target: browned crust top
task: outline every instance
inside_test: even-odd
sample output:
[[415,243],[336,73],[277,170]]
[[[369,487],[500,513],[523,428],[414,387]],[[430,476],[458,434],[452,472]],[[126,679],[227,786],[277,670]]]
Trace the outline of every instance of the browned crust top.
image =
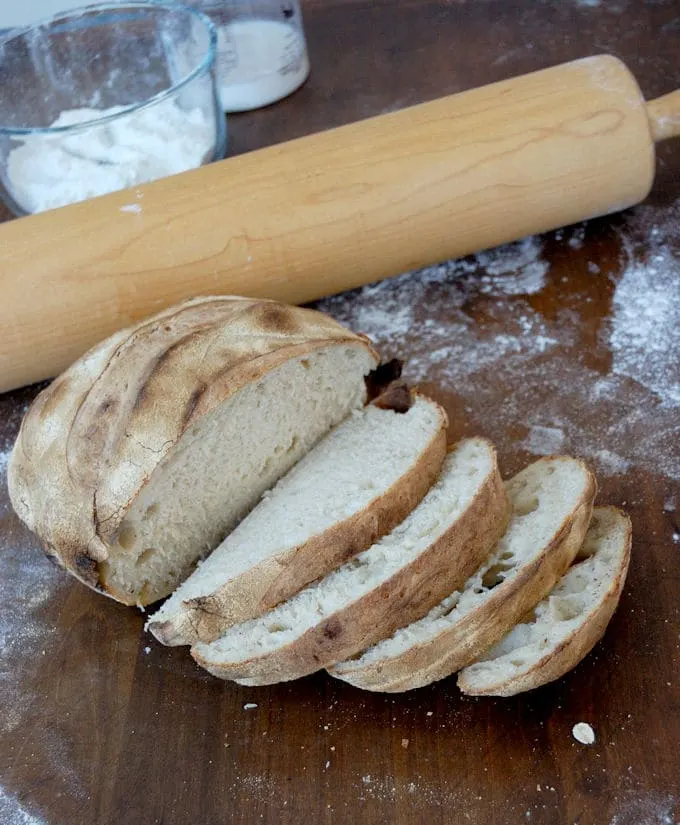
[[191,426],[244,386],[291,358],[333,343],[360,344],[378,360],[366,338],[354,334],[323,313],[270,301],[228,296],[198,298],[166,310],[117,333],[88,352],[40,393],[24,418],[8,467],[10,498],[19,516],[41,539],[47,551],[91,587],[98,585],[98,564],[108,556],[108,546],[131,503],[159,465]]

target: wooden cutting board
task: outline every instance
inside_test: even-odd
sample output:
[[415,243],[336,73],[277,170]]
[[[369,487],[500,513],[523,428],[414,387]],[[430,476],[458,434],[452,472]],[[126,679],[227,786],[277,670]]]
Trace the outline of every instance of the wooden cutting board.
[[[680,145],[660,148],[657,183],[649,204],[625,215],[601,220],[323,302],[321,308],[375,337],[382,352],[406,358],[408,374],[448,407],[451,439],[481,433],[497,443],[503,472],[511,475],[539,452],[570,452],[591,461],[600,481],[599,501],[624,506],[634,519],[633,560],[622,603],[603,641],[575,671],[549,687],[508,701],[461,698],[453,679],[401,696],[368,695],[322,675],[271,688],[250,689],[219,682],[198,670],[183,650],[162,648],[143,631],[144,616],[90,592],[49,564],[9,508],[4,483],[5,456],[36,388],[0,396],[0,720],[0,824],[5,825],[195,825],[274,823],[547,823],[659,825],[680,820],[680,575],[680,446]],[[680,84],[677,2],[473,1],[309,0],[305,7],[313,70],[308,86],[283,104],[230,120],[232,151],[242,151],[599,51],[611,51],[629,63],[648,98]],[[580,745],[571,734],[576,722],[590,722],[597,736],[593,746]]]

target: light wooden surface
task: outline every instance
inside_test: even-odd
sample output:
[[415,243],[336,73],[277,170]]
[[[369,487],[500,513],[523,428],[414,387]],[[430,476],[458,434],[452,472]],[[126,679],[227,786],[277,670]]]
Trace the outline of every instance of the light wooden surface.
[[[382,352],[405,357],[408,373],[445,405],[451,418],[450,438],[482,434],[496,443],[504,475],[530,461],[542,437],[594,464],[600,484],[599,502],[623,506],[632,516],[634,530],[631,569],[620,606],[603,640],[577,669],[551,686],[510,700],[464,699],[452,679],[400,697],[366,694],[321,675],[272,688],[246,689],[214,680],[194,666],[185,651],[163,649],[143,629],[144,616],[87,590],[45,561],[36,541],[9,511],[3,479],[0,485],[0,824],[5,825],[317,825],[448,825],[452,823],[558,825],[666,825],[680,821],[680,576],[678,406],[645,387],[680,381],[680,334],[672,324],[680,267],[680,146],[673,140],[659,145],[655,187],[646,206],[541,238],[511,253],[526,264],[518,275],[497,256],[465,261],[416,278],[404,278],[322,303],[338,318],[377,335]],[[680,85],[677,0],[579,3],[574,0],[401,0],[306,0],[306,23],[313,69],[310,80],[299,93],[275,107],[230,119],[234,151],[255,148],[601,51],[613,51],[630,66],[648,100]],[[0,455],[12,443],[25,405],[38,391],[32,388],[0,396]],[[648,324],[650,358],[634,379],[618,372],[645,349],[644,335],[629,335],[647,305],[658,313],[659,334]],[[583,747],[571,735],[577,721],[593,724],[597,742]]]
[[[597,57],[495,84],[227,160],[131,190],[0,226],[0,267],[5,273],[0,318],[4,342],[0,362],[0,391],[54,376],[101,338],[132,321],[197,294],[240,294],[303,303],[410,269],[628,207],[646,197],[654,176],[654,150],[644,103],[635,80],[623,64],[612,57]],[[141,212],[123,211],[131,200]]]

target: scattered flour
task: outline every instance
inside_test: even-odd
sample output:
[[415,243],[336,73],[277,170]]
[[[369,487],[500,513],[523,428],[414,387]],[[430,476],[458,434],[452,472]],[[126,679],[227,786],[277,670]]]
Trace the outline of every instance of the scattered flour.
[[529,237],[515,243],[477,254],[474,258],[475,268],[482,268],[486,274],[480,274],[480,291],[484,294],[501,292],[507,295],[535,294],[543,288],[550,264],[541,258],[542,246],[536,237]]
[[612,818],[609,825],[676,825],[677,821],[674,814],[678,800],[676,796],[648,790],[641,793],[631,793],[629,799],[625,800],[620,809]]
[[[165,100],[151,107],[142,109],[96,127],[90,127],[74,133],[36,134],[24,138],[10,151],[7,161],[8,184],[12,196],[27,213],[40,212],[111,192],[197,167],[213,156],[216,142],[215,125],[199,107],[186,112],[172,100]],[[84,108],[63,111],[50,126],[57,127],[72,126],[121,112],[125,107],[118,106],[103,110]],[[123,211],[141,211],[141,207],[135,204],[133,208],[123,207]]]
[[[531,238],[465,259],[446,262],[320,301],[318,306],[352,328],[370,335],[383,354],[405,359],[405,377],[413,383],[425,383],[464,411],[467,423],[491,438],[502,451],[515,452],[518,447],[533,455],[560,451],[586,458],[600,475],[611,476],[638,469],[680,481],[680,451],[678,447],[678,408],[680,404],[680,200],[668,207],[641,206],[627,215],[620,231],[620,274],[609,274],[611,263],[597,260],[598,247],[590,248],[583,226],[554,233],[563,248],[581,248],[580,259],[587,255],[589,278],[578,280],[578,293],[569,284],[569,268],[560,267],[566,306],[551,315],[540,313],[540,294],[550,277],[542,241]],[[609,293],[611,281],[614,286],[610,319],[589,333],[579,309]]]
[[50,641],[56,628],[45,624],[39,617],[41,607],[51,600],[59,587],[64,584],[63,577],[49,566],[38,549],[16,548],[11,546],[3,551],[3,571],[0,591],[3,607],[0,617],[0,705],[5,708],[0,723],[0,731],[7,733],[18,728],[31,708],[34,697],[22,690],[16,679],[14,662],[19,659],[35,661],[37,666],[40,651],[51,646]]
[[624,473],[629,469],[630,463],[628,460],[608,450],[603,449],[596,452],[593,457],[596,459],[600,467],[606,475],[616,475]]
[[[542,289],[549,264],[541,258],[541,243],[533,237],[473,257],[444,263],[364,287],[360,290],[326,299],[317,306],[353,328],[370,336],[379,347],[392,350],[406,358],[409,377],[417,381],[428,380],[433,368],[442,367],[448,371],[455,365],[455,378],[474,375],[481,366],[493,366],[502,360],[525,356],[528,350],[535,355],[542,354],[558,343],[550,336],[539,315],[524,306],[509,325],[489,318],[488,329],[493,335],[489,338],[476,333],[465,305],[473,295],[495,298],[535,294]],[[431,305],[437,306],[446,320],[434,320],[428,311]]]
[[640,260],[633,245],[625,243],[630,261],[616,287],[613,305],[612,328],[609,343],[613,356],[612,372],[631,377],[658,395],[661,403],[672,406],[680,406],[680,365],[677,360],[680,355],[680,261],[666,244],[666,233],[655,227],[650,231],[648,248]]
[[572,733],[573,737],[580,743],[586,745],[592,745],[595,741],[595,733],[591,725],[583,722],[579,722],[573,726]]
[[[44,668],[46,652],[53,649],[57,632],[52,611],[61,591],[69,586],[62,573],[47,562],[30,535],[20,528],[16,517],[6,517],[9,510],[6,487],[6,469],[11,446],[0,443],[0,517],[3,521],[2,530],[0,588],[0,704],[0,735],[7,758],[20,742],[37,744],[35,759],[43,759],[50,767],[52,779],[59,782],[64,792],[77,799],[84,797],[83,781],[72,764],[70,746],[45,710],[44,696],[36,694],[37,675]],[[9,771],[0,790],[0,824],[5,825],[43,825],[43,819],[36,816],[10,790]],[[25,408],[13,406],[4,420],[16,431]],[[29,718],[33,721],[28,733],[26,723]]]
[[563,430],[555,427],[550,427],[537,425],[530,428],[528,436],[520,443],[520,447],[535,455],[545,455],[559,453],[563,448],[565,437]]
[[580,249],[583,247],[585,239],[585,229],[584,225],[579,225],[573,232],[567,242],[567,245],[572,249]]
[[12,795],[6,792],[0,787],[0,822],[4,825],[46,825],[45,820],[35,815],[31,814],[21,802]]

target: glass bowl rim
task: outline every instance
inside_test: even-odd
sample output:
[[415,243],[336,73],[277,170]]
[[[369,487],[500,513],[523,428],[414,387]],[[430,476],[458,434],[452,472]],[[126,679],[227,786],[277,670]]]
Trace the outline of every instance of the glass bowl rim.
[[86,13],[131,10],[158,10],[188,14],[201,22],[208,33],[209,39],[206,53],[197,66],[176,82],[167,88],[140,102],[126,106],[118,112],[72,125],[39,127],[12,127],[4,125],[0,121],[0,135],[10,136],[53,135],[75,133],[108,123],[156,104],[175,95],[179,90],[203,74],[210,71],[215,62],[217,50],[217,32],[215,26],[207,15],[197,9],[178,2],[169,2],[158,0],[131,0],[131,2],[110,2],[89,4],[50,16],[28,26],[11,29],[5,36],[0,36],[0,48],[11,41],[29,34],[32,30],[77,18]]

